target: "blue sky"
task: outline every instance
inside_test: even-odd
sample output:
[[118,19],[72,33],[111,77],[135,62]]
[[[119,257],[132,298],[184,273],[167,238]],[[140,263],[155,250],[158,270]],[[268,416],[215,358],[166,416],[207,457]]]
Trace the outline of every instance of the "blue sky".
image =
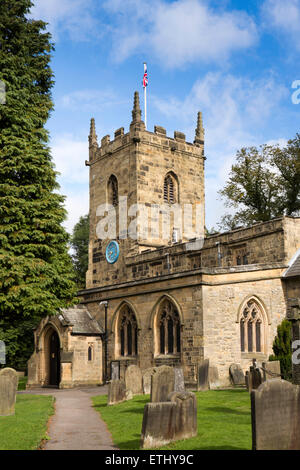
[[193,141],[198,111],[202,111],[205,129],[206,179],[206,225],[210,228],[215,225],[226,210],[218,192],[224,185],[238,149],[245,146],[276,142],[283,143],[299,131],[300,104],[292,103],[292,84],[300,78],[300,0],[192,0],[152,0],[148,2],[140,0],[36,0],[31,16],[47,21],[55,43],[52,65],[56,82],[53,92],[55,109],[48,123],[51,139],[50,144],[55,165],[60,174],[59,181],[69,215],[65,225],[70,232],[81,215],[88,213],[88,168],[83,165],[88,156],[88,135],[91,116],[95,118],[98,140],[122,126],[127,132],[130,123],[134,90],[139,90],[142,101],[143,61],[147,62],[149,79],[147,108],[148,129],[152,131],[154,125],[162,125],[172,137],[175,129],[186,133],[187,141]]

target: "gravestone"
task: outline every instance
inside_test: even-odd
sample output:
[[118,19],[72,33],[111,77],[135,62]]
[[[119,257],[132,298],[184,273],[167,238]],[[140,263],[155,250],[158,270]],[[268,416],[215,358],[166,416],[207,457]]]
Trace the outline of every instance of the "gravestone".
[[111,364],[111,380],[120,380],[120,362],[118,361],[112,361]]
[[253,450],[300,450],[300,418],[299,387],[281,379],[267,380],[255,390],[251,391],[251,409],[252,431],[252,444]]
[[271,361],[267,362],[262,363],[263,381],[281,378],[280,361]]
[[209,384],[209,389],[211,390],[216,389],[221,386],[220,385],[218,370],[217,366],[209,366],[209,374],[208,378]]
[[156,403],[147,403],[144,408],[141,437],[141,448],[147,448],[160,447],[165,445],[174,440],[175,436],[176,416],[177,404],[174,402],[158,402]]
[[175,424],[175,435],[174,439],[178,440],[181,439],[185,439],[193,437],[197,435],[197,402],[195,394],[191,392],[172,392],[169,396],[169,400],[177,405],[176,411]]
[[122,380],[113,380],[109,383],[108,388],[108,400],[107,405],[112,405],[120,403],[128,399],[128,397],[126,393],[126,389],[125,382]]
[[233,384],[234,385],[245,385],[245,376],[241,367],[240,364],[231,364],[229,368],[230,377]]
[[251,366],[250,369],[251,381],[252,389],[257,389],[262,383],[262,374],[259,368],[258,368]]
[[141,394],[143,393],[142,384],[142,375],[141,371],[139,367],[135,365],[131,365],[126,369],[125,374],[125,382],[126,388],[127,390],[132,392],[132,395],[136,395]]
[[175,375],[175,379],[174,390],[177,392],[184,392],[185,390],[184,378],[183,369],[178,367],[175,367],[174,370]]
[[197,387],[197,391],[205,391],[209,390],[209,359],[204,359],[198,366],[198,374]]
[[16,396],[18,384],[18,378],[17,374],[15,370],[10,368],[5,368],[0,371],[0,416],[7,416],[15,414],[15,408]]
[[150,394],[151,392],[151,376],[156,372],[157,368],[156,367],[152,367],[147,369],[146,369],[143,374],[143,393],[146,394]]
[[151,377],[151,393],[150,402],[163,402],[167,401],[170,393],[174,391],[175,381],[175,373],[173,368],[168,366],[159,366],[156,371]]

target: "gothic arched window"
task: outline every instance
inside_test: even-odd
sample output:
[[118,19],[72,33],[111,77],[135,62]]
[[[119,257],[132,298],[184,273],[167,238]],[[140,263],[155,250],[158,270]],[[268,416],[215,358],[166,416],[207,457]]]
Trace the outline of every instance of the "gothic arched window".
[[159,344],[158,353],[163,355],[180,353],[181,349],[181,341],[180,320],[178,312],[176,308],[169,300],[165,300],[162,305],[159,311],[158,316],[158,320],[157,325],[158,329],[157,336]]
[[137,324],[135,316],[130,307],[126,306],[122,309],[119,318],[118,327],[119,349],[119,356],[136,356],[138,353],[138,345]]
[[164,181],[164,202],[168,204],[174,204],[178,202],[178,185],[177,180],[174,174],[171,172],[166,175]]
[[118,183],[117,178],[113,175],[111,175],[108,181],[108,203],[114,206],[114,207],[118,206]]
[[264,352],[265,344],[264,346],[265,327],[266,329],[265,322],[263,312],[261,307],[253,298],[247,302],[242,311],[240,322],[240,339],[241,351],[244,352],[254,353],[255,352]]

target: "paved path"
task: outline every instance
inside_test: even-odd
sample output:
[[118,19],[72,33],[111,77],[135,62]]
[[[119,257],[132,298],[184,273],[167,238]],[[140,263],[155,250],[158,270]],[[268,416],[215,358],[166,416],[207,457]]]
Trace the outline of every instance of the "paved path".
[[91,396],[107,394],[107,386],[99,387],[64,390],[45,388],[30,390],[18,393],[43,394],[55,396],[55,415],[51,417],[48,433],[50,440],[45,443],[44,450],[116,450],[113,444],[110,433],[108,431],[105,424],[101,419],[99,414],[92,406]]

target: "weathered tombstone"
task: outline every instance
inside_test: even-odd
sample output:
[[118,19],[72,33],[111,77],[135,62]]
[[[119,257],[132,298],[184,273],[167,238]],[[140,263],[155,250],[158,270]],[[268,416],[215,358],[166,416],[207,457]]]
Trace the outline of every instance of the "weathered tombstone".
[[143,393],[146,394],[150,394],[151,392],[151,376],[156,372],[157,368],[156,367],[152,367],[147,369],[146,369],[143,374]]
[[125,374],[125,380],[126,388],[127,390],[132,392],[133,395],[143,394],[142,385],[142,375],[141,371],[139,367],[135,365],[131,365],[126,369]]
[[112,405],[120,403],[128,399],[126,392],[126,389],[125,382],[121,380],[114,380],[109,383],[108,388],[108,400],[107,405]]
[[270,361],[268,362],[263,362],[262,365],[263,377],[263,381],[281,378],[280,361]]
[[246,371],[245,376],[245,381],[246,387],[249,392],[251,392],[252,388],[251,380],[250,376],[249,371]]
[[175,402],[177,406],[176,410],[175,427],[175,439],[185,439],[193,437],[197,435],[197,402],[195,394],[191,392],[174,392],[169,395],[169,399],[171,402]]
[[15,408],[16,396],[18,384],[18,378],[17,374],[15,370],[10,368],[5,368],[0,371],[0,416],[7,416],[15,414]]
[[245,376],[241,367],[240,364],[231,364],[229,368],[230,377],[233,384],[234,385],[245,385]]
[[151,393],[150,402],[163,402],[167,401],[170,393],[174,391],[175,381],[175,373],[173,368],[168,366],[159,366],[156,371],[151,377]]
[[200,391],[205,391],[209,390],[209,359],[204,359],[198,366],[198,373],[197,390]]
[[260,369],[252,366],[250,366],[250,372],[252,389],[257,389],[262,383],[262,375]]
[[6,347],[4,341],[1,341],[0,339],[0,364],[4,365],[5,363],[6,365]]
[[120,380],[120,362],[118,361],[111,361],[111,380]]
[[258,389],[252,391],[251,396],[252,439],[252,444],[253,450],[300,450],[300,418],[299,387],[283,380],[278,379],[264,382]]
[[174,388],[175,392],[184,392],[185,390],[184,378],[183,369],[178,367],[175,367],[174,370],[175,375],[175,379]]
[[218,370],[217,366],[209,366],[209,374],[208,378],[209,384],[209,389],[214,390],[212,389],[216,389],[221,386],[220,385]]
[[163,446],[174,440],[175,436],[176,416],[177,404],[174,402],[161,402],[157,403],[148,403],[145,405],[143,419],[141,437],[141,448],[151,448]]

